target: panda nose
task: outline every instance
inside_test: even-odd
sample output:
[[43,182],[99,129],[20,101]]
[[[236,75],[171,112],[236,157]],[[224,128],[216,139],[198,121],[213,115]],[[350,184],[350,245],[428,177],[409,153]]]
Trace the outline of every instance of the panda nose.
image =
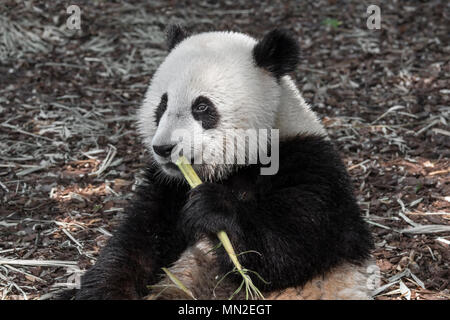
[[169,157],[175,145],[169,144],[171,145],[153,145],[153,148],[154,152],[160,156],[165,157]]

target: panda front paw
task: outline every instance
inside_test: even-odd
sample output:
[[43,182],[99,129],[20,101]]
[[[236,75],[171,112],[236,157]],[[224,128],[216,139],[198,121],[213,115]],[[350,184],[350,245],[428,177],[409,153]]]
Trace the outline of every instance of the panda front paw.
[[190,191],[187,203],[183,208],[179,225],[186,237],[190,240],[196,240],[200,238],[204,235],[214,235],[221,230],[225,230],[227,232],[238,233],[240,229],[237,221],[238,207],[239,204],[237,199],[233,194],[230,189],[220,184],[205,182]]

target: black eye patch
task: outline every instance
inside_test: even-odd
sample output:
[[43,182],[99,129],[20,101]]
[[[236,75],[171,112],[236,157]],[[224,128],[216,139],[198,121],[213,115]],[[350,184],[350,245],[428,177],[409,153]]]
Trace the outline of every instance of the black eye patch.
[[212,101],[207,98],[208,97],[200,96],[195,99],[192,105],[192,112],[193,116],[196,121],[201,121],[202,127],[206,130],[215,128],[219,122],[220,116],[217,110]]
[[164,93],[161,98],[161,100],[159,104],[156,109],[155,114],[155,118],[157,126],[158,125],[162,116],[166,110],[167,108],[168,97],[167,93]]

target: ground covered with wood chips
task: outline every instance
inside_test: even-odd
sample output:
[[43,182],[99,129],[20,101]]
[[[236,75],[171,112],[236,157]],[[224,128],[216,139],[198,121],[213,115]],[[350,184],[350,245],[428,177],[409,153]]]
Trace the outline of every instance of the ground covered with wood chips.
[[[251,1],[59,1],[22,1],[4,0],[0,9],[0,299],[47,299],[59,290],[75,286],[80,273],[94,263],[99,251],[123,216],[123,211],[141,177],[140,170],[146,162],[146,153],[136,133],[135,114],[152,74],[165,55],[164,28],[169,23],[181,23],[194,32],[210,30],[237,30],[260,37],[273,27],[285,27],[296,33],[301,49],[301,60],[295,78],[306,99],[321,118],[338,147],[356,186],[357,199],[376,239],[374,255],[381,272],[383,287],[376,292],[376,299],[449,299],[450,187],[450,129],[450,88],[449,1],[433,1],[262,1],[255,8]],[[366,26],[366,9],[369,4],[379,4],[381,9],[381,30],[368,30]],[[68,30],[66,7],[75,3],[81,8],[81,31]]]

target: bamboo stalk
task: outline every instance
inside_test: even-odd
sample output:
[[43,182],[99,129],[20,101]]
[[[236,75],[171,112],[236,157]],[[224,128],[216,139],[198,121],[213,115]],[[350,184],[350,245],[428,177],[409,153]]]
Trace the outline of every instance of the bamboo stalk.
[[191,291],[174,275],[166,268],[162,268],[162,270],[166,273],[169,278],[178,288],[184,292],[193,299],[196,300]]
[[[234,249],[228,236],[225,231],[221,230],[217,234],[218,237],[234,265],[236,270],[243,277],[243,281],[236,291],[233,294],[230,299],[242,289],[245,284],[246,296],[247,301],[249,298],[256,299],[264,299],[263,295],[260,291],[253,283],[248,273],[249,272],[253,272],[244,268],[243,268],[239,261]],[[202,182],[188,161],[183,155],[177,160],[176,165],[177,165],[191,187],[194,188],[201,184]]]

